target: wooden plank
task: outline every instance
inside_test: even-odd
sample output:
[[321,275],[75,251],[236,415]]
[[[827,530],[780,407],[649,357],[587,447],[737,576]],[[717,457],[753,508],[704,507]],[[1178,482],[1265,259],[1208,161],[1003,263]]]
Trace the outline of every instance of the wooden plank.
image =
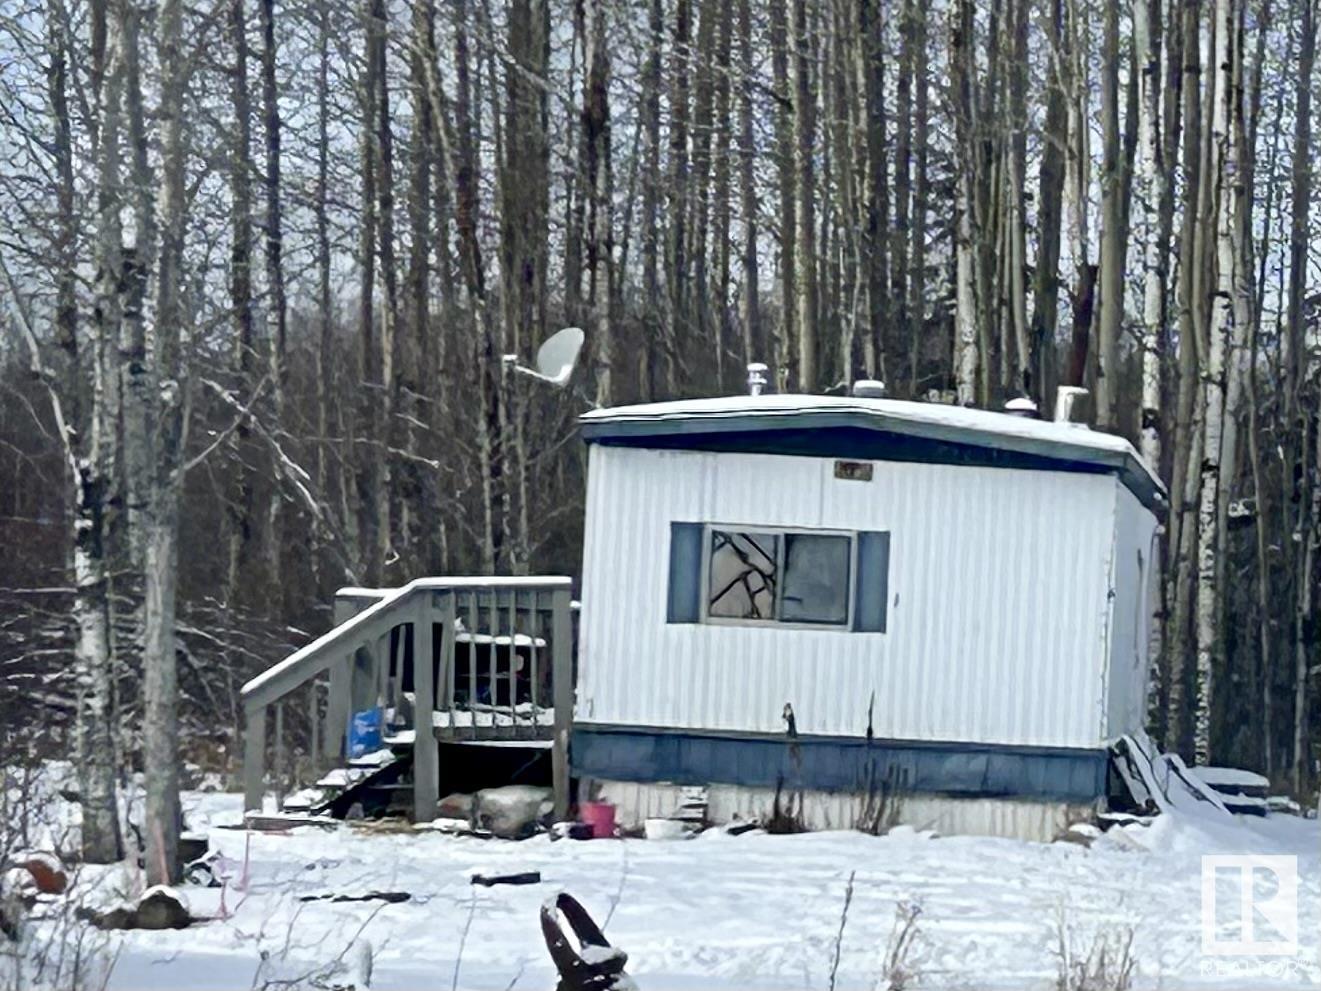
[[529,591],[528,628],[530,637],[529,654],[529,675],[530,737],[535,739],[539,735],[538,716],[538,680],[539,674],[537,641],[540,627],[538,605],[538,594],[535,588]]
[[484,725],[477,727],[475,732],[469,727],[454,728],[443,726],[435,726],[433,735],[437,740],[464,744],[490,741],[513,742],[524,742],[531,746],[552,741],[553,727],[549,725],[536,727],[536,736],[529,739],[526,725],[511,726],[502,724],[497,726]]
[[320,703],[321,685],[321,678],[313,678],[309,685],[309,723],[310,737],[309,758],[315,770],[319,764],[321,753],[321,747],[319,737],[319,731],[321,723]]
[[338,760],[346,754],[346,737],[349,714],[353,656],[351,652],[342,656],[330,669],[330,682],[327,701],[326,720],[326,731],[324,737],[325,755],[327,759]]
[[[431,822],[435,817],[439,785],[438,752],[433,734],[421,730],[432,726],[435,697],[433,658],[433,621],[432,594],[428,593],[422,596],[414,615],[414,666],[415,722],[413,765],[414,822]],[[442,597],[449,602],[452,612],[452,596],[442,593]]]
[[[468,602],[466,627],[469,634],[468,649],[468,665],[469,671],[468,694],[468,706],[470,711],[476,702],[477,690],[477,672],[475,635],[478,624],[477,592],[471,589],[466,595]],[[475,738],[476,719],[474,715],[471,735]]]
[[553,786],[556,818],[562,820],[568,817],[570,799],[570,778],[569,747],[572,725],[574,694],[572,627],[570,590],[557,588],[552,594],[552,667],[554,708],[554,727],[552,757]]
[[284,785],[286,776],[284,738],[284,704],[281,700],[275,704],[275,739],[274,762],[275,790],[277,806],[282,804],[285,792]]
[[266,706],[258,705],[245,707],[244,768],[244,811],[260,811],[264,794],[266,727]]
[[[499,613],[496,597],[496,590],[490,589],[487,594],[489,641],[487,645],[488,661],[489,704],[493,711],[498,707],[498,649],[496,640],[499,630]],[[474,715],[474,726],[477,721]]]
[[[508,615],[509,619],[508,633],[509,639],[509,664],[508,677],[509,707],[511,720],[517,725],[517,662],[518,658],[516,642],[518,609],[517,611],[518,593],[516,589],[511,592],[511,602]],[[495,646],[493,641],[493,651]]]

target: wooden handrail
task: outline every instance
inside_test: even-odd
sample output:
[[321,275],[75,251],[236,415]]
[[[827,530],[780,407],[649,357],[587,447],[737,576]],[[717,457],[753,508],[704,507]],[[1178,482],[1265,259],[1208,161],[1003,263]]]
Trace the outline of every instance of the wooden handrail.
[[[555,714],[553,758],[557,810],[568,807],[567,745],[573,695],[570,578],[561,576],[466,577],[417,579],[398,589],[341,589],[336,601],[377,600],[245,684],[240,692],[245,715],[244,766],[245,809],[259,809],[265,785],[266,709],[328,671],[331,675],[324,746],[327,757],[338,750],[342,738],[334,728],[347,720],[353,652],[390,635],[395,629],[412,623],[415,686],[414,767],[415,817],[421,822],[434,817],[437,772],[433,720],[439,686],[432,682],[433,624],[440,622],[444,671],[453,674],[457,596],[491,594],[491,607],[510,609],[511,639],[521,591],[529,593],[527,602],[537,602],[537,593],[546,593],[544,611],[551,613],[554,693]],[[454,699],[446,692],[444,706],[452,712]],[[378,676],[384,678],[389,668],[377,667]],[[314,687],[313,722],[318,718]]]
[[[567,590],[571,588],[571,579],[563,576],[527,576],[523,577],[469,577],[417,579],[398,589],[390,592],[371,606],[304,646],[288,657],[247,682],[240,693],[245,706],[271,703],[299,687],[312,677],[325,672],[340,655],[337,651],[345,646],[362,642],[370,629],[375,628],[380,636],[394,625],[381,622],[388,616],[407,613],[409,599],[421,593],[453,590],[508,589]],[[378,592],[382,590],[353,589],[354,593]]]

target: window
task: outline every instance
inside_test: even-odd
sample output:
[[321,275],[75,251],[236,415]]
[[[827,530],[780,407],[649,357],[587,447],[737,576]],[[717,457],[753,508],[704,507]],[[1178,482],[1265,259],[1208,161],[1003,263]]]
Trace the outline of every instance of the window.
[[777,533],[739,531],[711,528],[709,534],[707,616],[720,619],[771,620],[776,619],[776,606],[783,548],[781,535]]
[[667,621],[671,623],[717,623],[780,624],[874,632],[885,632],[889,542],[888,532],[848,532],[673,522],[671,531]]

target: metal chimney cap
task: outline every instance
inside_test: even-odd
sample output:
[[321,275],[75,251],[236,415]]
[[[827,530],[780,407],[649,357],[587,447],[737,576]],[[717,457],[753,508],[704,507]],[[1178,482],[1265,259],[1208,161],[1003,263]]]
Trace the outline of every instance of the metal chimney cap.
[[1005,403],[1004,410],[1008,414],[1026,418],[1036,418],[1039,411],[1037,404],[1028,397],[1016,397]]
[[1078,420],[1078,412],[1089,393],[1087,389],[1081,387],[1064,385],[1057,388],[1055,409],[1053,420],[1058,423],[1067,423],[1080,427],[1086,428],[1086,423]]
[[768,367],[765,363],[754,361],[746,364],[746,370],[748,375],[747,384],[749,395],[755,397],[761,395],[763,389],[768,383],[767,375]]
[[859,379],[852,385],[852,396],[859,398],[883,398],[885,394],[885,386],[881,381],[870,379]]

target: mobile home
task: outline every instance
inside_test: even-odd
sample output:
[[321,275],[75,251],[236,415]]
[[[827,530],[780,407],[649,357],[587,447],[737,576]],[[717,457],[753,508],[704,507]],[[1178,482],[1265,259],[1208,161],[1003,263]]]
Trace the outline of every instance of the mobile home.
[[1107,791],[1108,745],[1143,726],[1148,667],[1147,646],[1163,488],[1126,440],[1071,423],[883,398],[773,395],[648,404],[591,411],[581,419],[589,466],[571,767],[580,794],[613,802],[625,824],[668,813],[696,786],[715,821],[785,814],[808,828],[853,827],[872,815],[945,831],[1048,837],[1094,808]]

